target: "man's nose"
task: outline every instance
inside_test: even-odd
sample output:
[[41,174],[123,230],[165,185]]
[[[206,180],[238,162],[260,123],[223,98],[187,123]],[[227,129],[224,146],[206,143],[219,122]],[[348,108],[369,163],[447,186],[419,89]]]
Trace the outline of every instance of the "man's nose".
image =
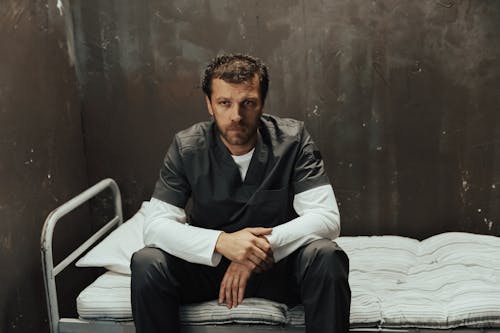
[[242,107],[238,104],[236,102],[231,110],[230,116],[230,120],[233,122],[237,122],[241,121],[242,117],[241,115],[242,109]]

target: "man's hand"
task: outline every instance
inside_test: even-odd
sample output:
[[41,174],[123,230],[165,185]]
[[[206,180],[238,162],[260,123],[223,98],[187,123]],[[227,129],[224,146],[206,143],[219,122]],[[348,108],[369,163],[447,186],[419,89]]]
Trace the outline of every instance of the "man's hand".
[[233,233],[221,233],[217,241],[215,249],[220,253],[231,261],[241,264],[247,267],[251,273],[252,271],[260,272],[268,269],[275,263],[271,246],[264,236],[268,235],[272,232],[272,228],[262,228],[246,228]]
[[244,296],[247,283],[252,273],[250,269],[244,265],[235,262],[231,262],[223,278],[220,286],[219,297],[219,304],[225,303],[228,308],[236,307],[242,303]]

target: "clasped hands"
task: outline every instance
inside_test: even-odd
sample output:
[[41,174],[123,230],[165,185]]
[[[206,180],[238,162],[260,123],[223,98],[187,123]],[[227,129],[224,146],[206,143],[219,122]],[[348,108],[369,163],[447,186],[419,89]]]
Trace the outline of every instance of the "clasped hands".
[[243,300],[247,283],[252,273],[259,273],[270,269],[274,264],[274,259],[271,246],[265,236],[271,234],[272,228],[246,228],[233,233],[221,233],[217,241],[215,250],[231,261],[222,280],[219,293],[219,303],[221,304],[225,302],[228,308],[237,307]]

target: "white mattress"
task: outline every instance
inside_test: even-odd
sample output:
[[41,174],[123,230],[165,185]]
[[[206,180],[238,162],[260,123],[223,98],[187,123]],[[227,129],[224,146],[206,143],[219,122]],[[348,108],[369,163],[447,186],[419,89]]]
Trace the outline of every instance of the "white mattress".
[[[352,293],[351,315],[350,319],[352,326],[367,327],[371,326],[388,327],[454,328],[463,326],[500,327],[500,237],[460,233],[445,233],[421,241],[397,236],[343,237],[336,240],[350,258],[350,282]],[[238,308],[229,310],[224,306],[219,306],[215,301],[181,307],[181,320],[186,323],[197,324],[238,323],[258,323],[304,325],[304,314],[301,306],[289,310],[282,304],[260,299],[247,299]],[[130,293],[130,276],[107,272],[79,294],[77,301],[77,307],[80,317],[87,319],[118,320],[131,320]]]
[[[193,325],[239,323],[252,324],[281,324],[286,322],[287,307],[282,304],[258,298],[250,298],[244,300],[242,304],[236,308],[228,309],[224,306],[220,306],[216,301],[207,302],[181,307],[180,312],[181,322],[193,324]],[[130,297],[130,276],[108,271],[102,275],[92,284],[80,293],[77,299],[77,309],[80,317],[86,319],[112,320],[119,321],[128,321],[132,319]]]

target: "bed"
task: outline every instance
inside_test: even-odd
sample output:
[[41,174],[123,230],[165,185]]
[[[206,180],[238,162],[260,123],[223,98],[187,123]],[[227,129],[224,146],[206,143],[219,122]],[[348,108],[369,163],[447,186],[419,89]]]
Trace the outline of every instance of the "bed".
[[[431,237],[422,241],[398,236],[373,236],[341,237],[336,240],[350,257],[350,273],[349,280],[352,291],[351,318],[351,332],[441,332],[446,331],[500,333],[500,237],[458,232],[448,232]],[[44,225],[41,240],[42,262],[51,332],[135,333],[131,318],[130,297],[130,271],[128,266],[131,254],[142,247],[142,225],[149,202],[145,202],[134,216],[123,223],[120,192],[116,182],[106,178],[49,213]],[[183,306],[180,311],[183,333],[268,332],[305,332],[303,309],[299,306],[289,309],[285,305],[257,298],[248,298],[238,307],[230,310],[214,301]],[[108,188],[112,189],[115,212],[114,217],[98,231],[58,264],[54,266],[52,252],[52,242],[54,227],[61,217]],[[80,293],[77,299],[78,318],[60,318],[55,277],[69,265],[76,261],[79,267],[104,267],[108,270]]]

